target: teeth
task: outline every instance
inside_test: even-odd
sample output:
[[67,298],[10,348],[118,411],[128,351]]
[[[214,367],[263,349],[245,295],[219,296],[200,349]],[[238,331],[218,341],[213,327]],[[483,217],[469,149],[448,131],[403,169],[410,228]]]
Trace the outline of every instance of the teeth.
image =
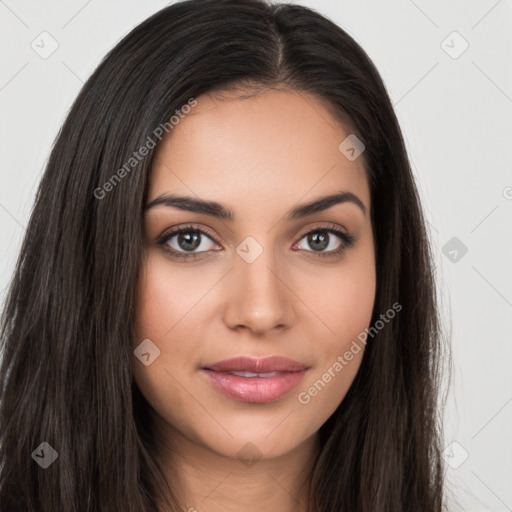
[[274,371],[275,372],[257,373],[246,371],[230,371],[232,372],[227,372],[227,373],[238,376],[251,378],[258,377],[274,377],[280,375],[280,372]]

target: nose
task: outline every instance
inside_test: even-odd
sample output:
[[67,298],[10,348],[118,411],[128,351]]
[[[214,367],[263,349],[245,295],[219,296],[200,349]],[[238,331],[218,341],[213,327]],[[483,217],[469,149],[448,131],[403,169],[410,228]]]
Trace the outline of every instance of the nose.
[[272,332],[289,328],[293,323],[295,316],[292,302],[294,294],[286,283],[286,279],[270,249],[264,249],[262,253],[253,261],[249,263],[237,254],[234,261],[234,267],[230,273],[229,281],[226,285],[227,298],[224,322],[232,329],[238,330],[249,329],[254,335],[259,337],[271,334]]

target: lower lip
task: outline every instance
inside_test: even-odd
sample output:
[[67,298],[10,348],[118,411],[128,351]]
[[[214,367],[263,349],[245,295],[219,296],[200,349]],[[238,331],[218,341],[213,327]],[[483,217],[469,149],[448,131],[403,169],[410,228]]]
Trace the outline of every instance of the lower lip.
[[243,377],[231,374],[204,369],[202,370],[212,384],[221,392],[226,396],[232,399],[245,402],[256,403],[262,403],[274,401],[280,398],[296,386],[301,381],[307,370],[290,372],[286,372],[274,377]]

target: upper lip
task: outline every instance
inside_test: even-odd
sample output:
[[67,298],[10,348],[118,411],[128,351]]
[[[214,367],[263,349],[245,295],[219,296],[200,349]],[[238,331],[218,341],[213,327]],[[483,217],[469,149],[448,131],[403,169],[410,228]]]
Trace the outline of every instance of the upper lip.
[[280,371],[285,371],[289,372],[306,370],[308,367],[304,364],[288,358],[275,356],[258,359],[244,356],[240,356],[231,359],[223,360],[203,368],[219,372],[240,371],[247,371],[257,373]]

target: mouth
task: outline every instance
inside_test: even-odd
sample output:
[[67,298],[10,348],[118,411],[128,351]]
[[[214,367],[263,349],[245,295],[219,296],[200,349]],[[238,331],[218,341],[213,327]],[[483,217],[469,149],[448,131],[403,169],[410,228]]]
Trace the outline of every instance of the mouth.
[[276,401],[291,391],[302,379],[308,370],[308,366],[293,360],[281,357],[271,357],[260,359],[245,357],[237,357],[206,366],[201,369],[203,373],[216,390],[231,399],[251,403],[263,403]]

